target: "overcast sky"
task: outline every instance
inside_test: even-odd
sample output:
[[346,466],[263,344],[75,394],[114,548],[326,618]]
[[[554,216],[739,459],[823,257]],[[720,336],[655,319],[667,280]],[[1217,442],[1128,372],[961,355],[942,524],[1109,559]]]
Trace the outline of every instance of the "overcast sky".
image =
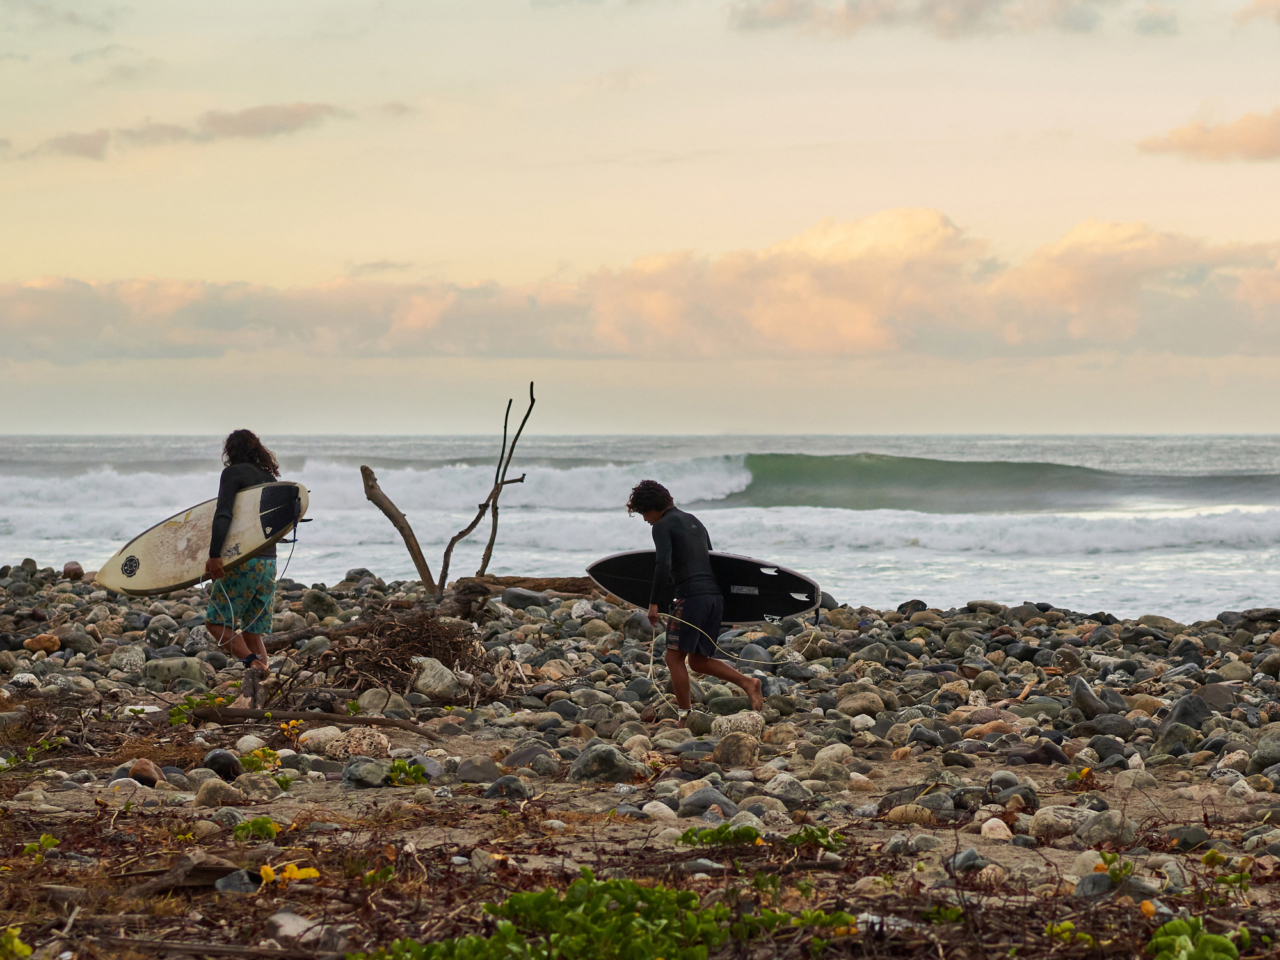
[[506,398],[539,381],[538,432],[1280,432],[1275,398],[1280,337],[1280,0],[311,0],[201,4],[171,0],[0,0],[0,371],[8,387],[4,432],[216,432],[246,424],[270,432],[470,432],[494,430]]

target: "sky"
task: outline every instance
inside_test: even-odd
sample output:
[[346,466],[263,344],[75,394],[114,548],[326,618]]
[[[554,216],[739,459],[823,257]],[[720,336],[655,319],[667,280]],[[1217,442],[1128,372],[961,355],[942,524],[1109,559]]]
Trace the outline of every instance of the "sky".
[[0,375],[9,388],[4,433],[215,433],[245,425],[276,433],[473,433],[494,430],[507,399],[538,383],[537,433],[1280,433],[1274,396],[1280,341],[1280,0],[286,0],[197,4],[162,0],[0,0]]

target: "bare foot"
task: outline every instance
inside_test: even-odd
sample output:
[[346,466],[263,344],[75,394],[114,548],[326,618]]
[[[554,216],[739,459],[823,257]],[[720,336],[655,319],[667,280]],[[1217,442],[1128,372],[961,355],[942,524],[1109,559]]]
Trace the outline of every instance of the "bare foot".
[[752,709],[757,712],[762,711],[764,704],[764,700],[762,694],[762,683],[759,679],[753,678],[748,678],[748,685],[746,690]]

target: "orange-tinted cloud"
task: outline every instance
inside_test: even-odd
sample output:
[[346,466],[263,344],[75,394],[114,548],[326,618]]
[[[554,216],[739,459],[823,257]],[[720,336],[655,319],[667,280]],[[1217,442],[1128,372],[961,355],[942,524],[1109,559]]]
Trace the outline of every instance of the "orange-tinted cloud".
[[731,343],[755,342],[768,348],[803,353],[826,350],[849,354],[891,350],[897,343],[893,325],[935,305],[937,294],[948,289],[960,297],[967,270],[984,255],[984,244],[971,239],[941,214],[932,210],[893,210],[850,223],[825,222],[793,238],[760,251],[738,251],[714,260],[685,252],[644,259],[621,271],[604,271],[586,280],[582,289],[591,307],[595,340],[624,352],[648,349],[660,339],[679,342],[701,354],[714,355]]
[[524,285],[384,282],[355,276],[309,287],[281,289],[261,285],[147,280],[89,283],[59,278],[0,286],[0,331],[10,358],[77,362],[96,358],[220,356],[230,350],[286,350],[304,356],[352,357],[455,356],[492,357],[653,357],[726,359],[837,356],[1052,356],[1102,350],[1208,356],[1241,353],[1280,355],[1280,245],[1216,245],[1142,225],[1088,221],[1012,264],[995,259],[986,241],[971,236],[936,210],[892,210],[849,223],[828,221],[772,246],[713,257],[686,251],[645,257],[621,269],[598,271],[575,281]]
[[1242,23],[1254,19],[1268,19],[1280,23],[1280,0],[1254,0],[1250,4],[1239,11],[1236,16],[1237,21]]
[[1193,123],[1174,129],[1164,136],[1150,138],[1139,143],[1139,149],[1153,153],[1176,153],[1192,159],[1207,161],[1251,160],[1256,161],[1280,159],[1280,108],[1268,114],[1249,113],[1236,120],[1216,126],[1204,123]]

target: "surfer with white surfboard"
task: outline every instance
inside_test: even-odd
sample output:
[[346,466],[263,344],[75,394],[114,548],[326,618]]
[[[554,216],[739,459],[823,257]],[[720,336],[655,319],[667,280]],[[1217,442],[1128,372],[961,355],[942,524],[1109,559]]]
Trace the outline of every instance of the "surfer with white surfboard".
[[737,685],[747,694],[753,710],[763,709],[762,681],[744,676],[726,662],[716,658],[715,638],[719,635],[724,609],[724,598],[710,560],[711,542],[708,532],[696,517],[677,508],[667,487],[653,480],[643,480],[633,488],[627,504],[628,514],[638,513],[651,525],[656,554],[647,617],[655,628],[661,619],[657,599],[674,580],[674,599],[668,628],[665,661],[670,673],[672,690],[679,708],[681,727],[691,707],[689,669]]
[[267,654],[262,637],[271,627],[275,584],[276,548],[273,542],[251,558],[228,571],[224,563],[224,547],[231,528],[236,497],[243,489],[276,482],[280,472],[277,460],[252,431],[241,429],[232,432],[225,440],[223,450],[224,469],[221,474],[216,509],[213,518],[206,572],[213,581],[206,613],[206,627],[215,640],[246,666],[269,674]]

